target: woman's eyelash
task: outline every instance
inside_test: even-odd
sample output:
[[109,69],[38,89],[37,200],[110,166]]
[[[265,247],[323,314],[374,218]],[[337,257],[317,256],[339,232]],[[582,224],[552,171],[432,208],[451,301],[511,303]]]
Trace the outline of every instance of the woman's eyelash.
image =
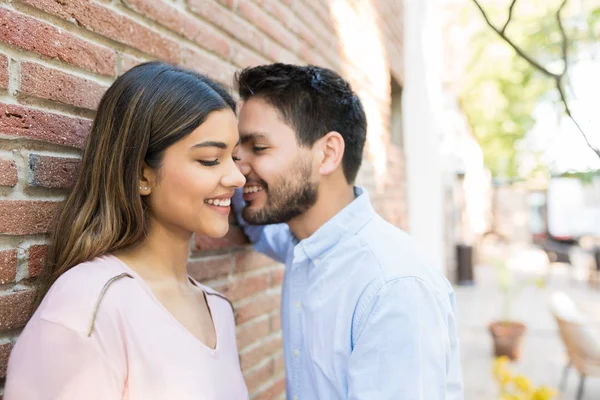
[[263,151],[267,149],[267,147],[255,147],[257,146],[253,147],[253,151],[258,152]]
[[234,161],[235,162],[237,162],[242,160],[238,157],[234,156],[232,157]]
[[212,161],[209,161],[199,160],[200,163],[205,166],[215,166],[221,163],[218,161],[220,160],[216,159]]

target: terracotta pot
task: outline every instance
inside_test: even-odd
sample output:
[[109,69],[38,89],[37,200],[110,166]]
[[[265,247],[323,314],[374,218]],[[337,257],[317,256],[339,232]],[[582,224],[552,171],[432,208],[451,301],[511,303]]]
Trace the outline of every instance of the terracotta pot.
[[489,330],[492,336],[494,343],[494,354],[496,357],[503,356],[507,356],[512,360],[518,360],[520,356],[520,348],[523,336],[526,330],[526,328],[524,324],[518,322],[508,321],[497,321],[491,323],[489,326]]

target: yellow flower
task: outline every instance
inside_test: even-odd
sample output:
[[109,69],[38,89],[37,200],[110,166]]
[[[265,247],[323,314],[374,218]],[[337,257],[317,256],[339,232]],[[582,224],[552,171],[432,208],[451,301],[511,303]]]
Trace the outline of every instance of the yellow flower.
[[525,393],[529,393],[531,391],[532,387],[530,382],[526,377],[522,375],[517,375],[519,376],[514,377],[513,381],[515,385],[516,388],[520,391]]
[[557,394],[556,390],[550,388],[545,386],[540,386],[532,395],[531,400],[549,400],[555,397]]
[[536,284],[537,288],[542,288],[546,285],[546,281],[545,278],[540,278],[536,280]]
[[510,359],[506,356],[502,356],[495,359],[493,367],[493,373],[497,380],[499,380],[499,379],[507,369],[507,365]]
[[498,380],[500,384],[501,387],[503,388],[510,383],[513,378],[511,373],[507,370],[504,370],[500,372]]

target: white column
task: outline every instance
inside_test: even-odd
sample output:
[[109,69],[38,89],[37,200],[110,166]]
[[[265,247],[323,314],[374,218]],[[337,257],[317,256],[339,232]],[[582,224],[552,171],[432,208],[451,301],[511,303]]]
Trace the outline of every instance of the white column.
[[442,166],[439,146],[441,130],[438,122],[442,115],[443,106],[442,73],[441,21],[438,14],[440,10],[436,0],[405,0],[404,15],[404,57],[405,69],[403,95],[404,138],[406,161],[409,232],[425,250],[434,266],[445,272],[444,219],[443,209]]

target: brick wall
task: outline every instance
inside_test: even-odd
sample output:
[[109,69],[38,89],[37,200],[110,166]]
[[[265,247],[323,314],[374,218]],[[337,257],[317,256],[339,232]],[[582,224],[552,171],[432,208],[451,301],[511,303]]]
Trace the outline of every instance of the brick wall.
[[[391,222],[406,228],[403,150],[390,143],[390,77],[402,84],[403,73],[401,0],[356,1],[300,0],[67,0],[0,0],[0,379],[5,376],[7,359],[11,348],[28,318],[28,307],[31,301],[31,283],[37,276],[46,254],[46,234],[54,209],[71,186],[79,166],[79,158],[96,106],[104,91],[117,76],[141,61],[159,59],[183,65],[229,84],[233,72],[242,67],[276,61],[317,64],[338,70],[351,82],[364,101],[370,127],[364,165],[358,181],[370,190],[375,207]],[[272,260],[252,251],[236,224],[222,241],[198,237],[189,264],[190,274],[228,295],[236,307],[241,364],[253,399],[280,398],[285,390],[279,312],[279,297],[283,268]]]

